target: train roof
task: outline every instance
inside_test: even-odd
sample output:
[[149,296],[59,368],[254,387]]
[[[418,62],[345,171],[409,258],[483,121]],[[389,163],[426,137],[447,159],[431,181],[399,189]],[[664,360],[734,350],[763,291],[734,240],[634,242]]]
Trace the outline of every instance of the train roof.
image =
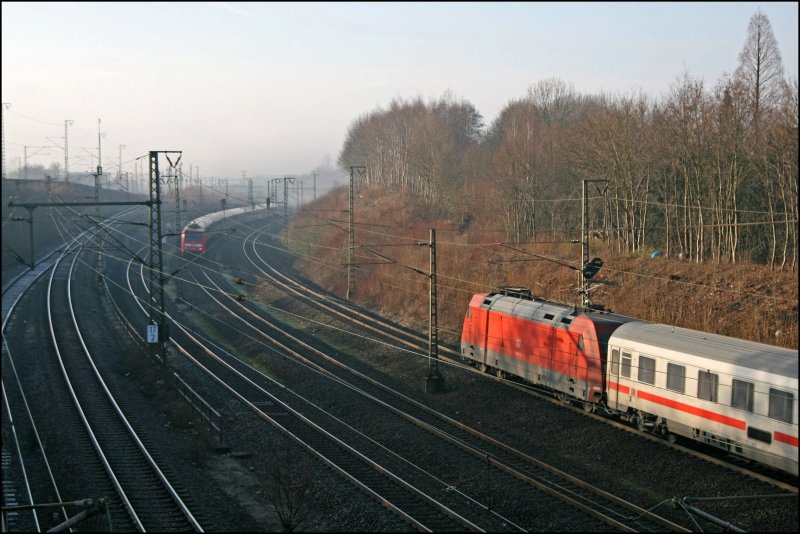
[[514,291],[501,290],[501,292],[476,295],[476,300],[480,297],[479,306],[485,308],[489,308],[493,311],[507,314],[512,316],[565,328],[579,315],[586,315],[594,322],[621,323],[633,320],[632,318],[609,312],[593,311],[585,312],[578,310],[573,306],[544,299],[540,297],[532,296],[529,292],[515,290],[525,288],[515,288]]
[[703,358],[736,366],[777,374],[798,380],[798,354],[797,350],[689,329],[654,323],[639,321],[630,321],[617,328],[608,342],[621,347],[636,345],[637,350],[654,355],[662,355],[668,351],[697,358]]
[[212,224],[230,217],[255,211],[267,208],[266,204],[256,204],[255,207],[251,206],[247,206],[229,209],[210,213],[199,217],[189,222],[183,229],[184,232],[188,231],[204,231]]

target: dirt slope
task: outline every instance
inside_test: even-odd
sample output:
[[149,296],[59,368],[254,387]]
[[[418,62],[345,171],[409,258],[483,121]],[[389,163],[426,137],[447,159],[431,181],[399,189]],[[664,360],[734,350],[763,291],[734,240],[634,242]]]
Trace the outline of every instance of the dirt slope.
[[[354,300],[423,330],[427,329],[428,301],[428,279],[412,269],[429,270],[429,247],[417,244],[428,241],[430,228],[436,228],[439,319],[442,338],[454,340],[460,330],[464,310],[472,294],[507,285],[530,287],[534,295],[575,304],[578,273],[559,263],[579,263],[580,246],[568,243],[544,243],[512,247],[550,258],[550,262],[498,244],[505,240],[500,224],[484,216],[436,217],[437,207],[427,207],[401,193],[365,189],[355,199],[356,247],[353,253],[355,284]],[[593,300],[618,313],[653,321],[793,348],[798,348],[798,267],[773,270],[766,266],[743,263],[736,264],[696,263],[675,258],[651,258],[651,249],[635,255],[616,252],[616,244],[593,240],[589,257],[601,257],[605,263],[595,279],[599,283],[592,292]],[[346,188],[341,188],[306,208],[291,221],[289,247],[299,255],[294,266],[323,287],[345,297],[347,290],[348,201]]]

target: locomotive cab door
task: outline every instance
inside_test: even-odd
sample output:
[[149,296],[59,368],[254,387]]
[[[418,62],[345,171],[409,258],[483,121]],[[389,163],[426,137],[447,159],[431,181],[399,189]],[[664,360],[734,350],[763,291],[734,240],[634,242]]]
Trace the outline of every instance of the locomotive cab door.
[[610,407],[615,409],[618,408],[619,400],[619,384],[620,352],[618,348],[611,349],[611,360],[609,368],[609,378],[607,387],[609,395],[608,401]]
[[487,359],[488,345],[490,338],[489,334],[491,299],[485,298],[482,303],[483,305],[474,302],[469,306],[466,314],[463,333],[462,346],[463,356],[471,360],[474,365],[483,370]]

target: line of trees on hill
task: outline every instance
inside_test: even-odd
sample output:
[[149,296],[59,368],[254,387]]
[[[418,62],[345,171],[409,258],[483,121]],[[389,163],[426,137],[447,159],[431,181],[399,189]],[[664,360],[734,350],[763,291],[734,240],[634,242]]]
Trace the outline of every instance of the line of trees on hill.
[[578,238],[581,218],[580,198],[582,179],[607,181],[592,191],[590,222],[594,235],[613,240],[620,252],[637,253],[657,247],[672,256],[682,255],[697,262],[750,261],[797,269],[798,209],[798,82],[786,80],[780,55],[767,16],[759,11],[749,20],[748,35],[733,74],[725,74],[711,87],[687,71],[678,77],[667,94],[656,100],[640,92],[627,95],[579,95],[571,84],[552,77],[533,84],[524,97],[509,101],[489,127],[472,104],[449,93],[432,101],[394,99],[386,109],[376,109],[356,119],[349,128],[338,162],[339,167],[366,166],[365,184],[410,191],[447,216],[459,215],[466,224],[476,219],[501,225],[509,242]]

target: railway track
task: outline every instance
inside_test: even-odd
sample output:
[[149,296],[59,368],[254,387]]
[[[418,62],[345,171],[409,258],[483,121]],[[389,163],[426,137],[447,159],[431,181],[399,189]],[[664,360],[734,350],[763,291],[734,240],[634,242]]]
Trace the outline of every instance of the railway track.
[[[62,422],[68,440],[83,445],[76,451],[79,456],[79,465],[85,466],[95,482],[98,494],[104,496],[111,524],[114,528],[143,530],[133,507],[129,505],[121,487],[117,482],[103,446],[108,444],[108,440],[122,437],[118,430],[118,424],[113,424],[111,431],[107,433],[99,428],[111,415],[102,396],[102,388],[94,377],[83,350],[80,335],[73,322],[71,305],[67,289],[77,255],[73,252],[60,257],[51,272],[47,293],[47,314],[50,336],[56,355],[55,363],[62,378],[64,404],[73,408],[68,413],[69,417]],[[119,459],[121,448],[119,454],[109,450],[112,460]],[[96,437],[92,427],[97,427],[101,435]]]
[[[2,456],[3,488],[3,506],[14,507],[28,506],[33,504],[35,491],[31,487],[28,470],[31,466],[22,453],[20,442],[24,437],[24,433],[31,428],[25,425],[24,420],[16,425],[11,412],[5,383],[2,383],[2,425],[3,429]],[[24,510],[4,512],[3,517],[3,531],[39,531],[41,527],[35,510]],[[36,459],[42,461],[45,470],[49,469],[49,464],[44,456]]]
[[[206,290],[209,296],[246,327],[247,332],[253,332],[286,353],[308,365],[360,398],[351,402],[355,405],[366,402],[375,406],[375,413],[367,413],[362,418],[389,419],[388,425],[401,425],[393,420],[398,418],[414,427],[402,431],[405,435],[414,432],[432,434],[438,441],[434,446],[442,448],[441,456],[463,458],[458,462],[466,474],[489,472],[488,476],[498,485],[514,485],[521,501],[541,499],[543,495],[554,498],[587,515],[587,521],[595,520],[622,531],[657,530],[685,531],[682,527],[554,468],[436,411],[344,365],[331,356],[312,347],[283,330],[277,325],[249,309],[234,297],[216,297]],[[493,509],[502,515],[508,524],[530,525],[531,518],[515,517],[518,507],[496,503]],[[482,510],[489,510],[491,506],[475,499],[463,499],[464,514],[474,513],[476,503]],[[230,292],[215,283],[206,271],[205,275],[215,294],[225,295]],[[439,493],[444,492],[449,484],[439,481],[440,487],[433,490]],[[480,524],[486,524],[486,517],[473,519]],[[487,530],[498,529],[489,522]],[[425,438],[419,437],[412,440],[421,443]],[[341,400],[344,394],[337,392],[336,397]],[[242,313],[249,315],[247,320],[242,317]]]
[[[508,457],[508,449],[501,453],[499,449],[487,450],[485,443],[477,445],[471,444],[462,436],[454,436],[452,431],[434,430],[434,434],[448,442],[450,447],[457,447],[468,453],[465,457],[471,456],[472,465],[467,470],[482,470],[485,465],[492,471],[492,475],[502,482],[505,477],[512,475],[516,482],[523,481],[522,487],[534,487],[538,492],[542,492],[568,500],[570,504],[619,529],[626,530],[635,530],[643,528],[651,529],[653,524],[643,527],[644,522],[655,521],[660,530],[667,528],[681,531],[681,527],[626,503],[621,499],[617,499],[586,484],[582,484],[576,479],[572,479],[573,486],[559,491],[552,489],[561,486],[565,486],[565,475],[553,469],[548,470],[541,463],[537,467],[546,469],[538,472],[531,466],[537,462],[529,457],[524,459],[529,464],[525,467],[512,467]],[[295,410],[297,398],[291,407],[280,395],[286,395],[288,389],[279,384],[273,391],[268,390],[277,386],[274,381],[255,371],[250,367],[223,355],[214,354],[209,361],[197,362],[205,371],[254,410],[283,432],[297,437],[300,431],[288,430],[278,422],[271,419],[263,410],[259,410],[258,406],[266,403],[273,407],[278,404],[287,412]],[[380,404],[383,409],[388,407],[395,415],[413,422],[420,432],[429,432],[436,427],[429,421],[425,421],[423,417],[412,415],[377,398],[376,393],[365,393],[361,387],[348,384],[344,387],[359,391],[358,395],[369,398],[371,402]],[[488,525],[487,529],[494,530],[498,528],[495,515],[496,511],[472,499],[466,499],[472,508],[483,508],[491,518],[488,522],[485,517],[477,520],[478,524]],[[234,311],[231,306],[236,306],[236,299],[232,297],[227,304],[221,302],[206,291],[207,295],[234,317],[240,312]],[[319,424],[320,429],[326,424],[336,427],[337,435],[344,435],[352,431],[338,422],[332,423],[328,422]],[[354,443],[359,443],[359,450],[369,450],[374,445],[365,443],[363,438],[358,436],[345,438]],[[452,487],[438,479],[433,491],[438,492],[452,490]],[[386,472],[384,465],[390,462],[396,464],[397,460],[382,460],[380,464],[371,466],[371,469]],[[269,397],[265,399],[246,397],[254,388],[262,393]],[[284,343],[271,338],[270,343],[280,347],[282,351],[291,350]],[[324,453],[319,453],[319,447],[311,447],[322,460],[329,457]],[[462,527],[481,529],[471,522],[461,522]],[[419,528],[428,520],[420,520],[419,524],[414,523],[414,519],[404,518]],[[503,517],[500,524],[515,525],[514,521]],[[475,439],[487,441],[487,437],[476,433],[471,436]],[[234,386],[242,376],[250,386],[244,385]],[[511,454],[516,454],[517,464],[524,455],[512,449]],[[299,439],[307,448],[313,438]],[[616,501],[615,504],[618,508],[610,513],[610,518],[608,511],[614,509],[609,504],[609,500]],[[387,452],[379,451],[371,453],[385,458]],[[189,357],[189,350],[179,346],[179,350]],[[388,390],[394,402],[397,402],[397,394]],[[386,388],[377,387],[382,396],[387,393]],[[211,356],[212,351],[205,346],[202,351]],[[627,520],[634,520],[630,527],[622,523]],[[277,334],[287,339],[285,331]],[[344,379],[337,377],[333,380],[341,383]],[[375,381],[367,386],[376,389]],[[574,498],[578,493],[584,493],[582,497]],[[308,400],[300,398],[300,401],[309,404]],[[306,414],[302,414],[301,418],[311,418]],[[195,283],[201,286],[205,284],[195,280]],[[406,477],[419,476],[418,472]],[[218,285],[217,292],[224,292]],[[413,408],[420,410],[422,404]],[[619,506],[628,508],[623,512]],[[293,390],[289,396],[297,395]],[[188,337],[188,332],[180,327]],[[441,419],[435,423],[442,425]],[[604,503],[600,504],[596,503],[602,499]],[[299,359],[305,358],[296,353]],[[296,344],[298,340],[290,340]],[[606,513],[597,510],[604,509]],[[593,494],[592,498],[586,495]],[[592,506],[597,508],[591,511]],[[307,346],[302,350],[308,350]],[[458,429],[463,432],[464,428]],[[430,478],[429,474],[424,475]],[[270,328],[275,331],[275,327]],[[430,414],[425,414],[430,418]]]
[[[2,446],[4,506],[30,506],[39,502],[63,502],[43,444],[41,435],[31,414],[31,407],[22,386],[13,357],[6,342],[6,327],[13,323],[12,314],[18,304],[26,295],[31,285],[49,270],[52,265],[49,261],[51,253],[32,269],[15,278],[3,287],[2,302],[2,351],[3,439]],[[39,531],[50,522],[45,511],[33,509],[8,512],[4,515],[5,525],[8,531]],[[38,454],[24,454],[25,444],[34,444]],[[55,509],[56,517],[67,517],[66,508]]]
[[[587,516],[576,521],[592,530],[686,530],[682,526],[660,518],[592,487],[484,434],[459,423],[339,363],[330,355],[307,346],[278,324],[267,325],[246,299],[237,299],[236,285],[229,278],[205,275],[194,282],[221,313],[227,314],[238,344],[248,343],[269,344],[272,353],[301,362],[286,381],[275,380],[197,336],[198,328],[186,327],[179,315],[170,316],[176,327],[173,337],[177,351],[271,427],[293,440],[322,462],[418,530],[537,530],[536,523],[515,511],[521,502],[539,501],[549,508],[564,507],[554,499],[569,501],[569,506]],[[378,435],[352,420],[360,417],[383,420],[382,437],[389,426],[439,457],[456,457],[462,471],[487,480],[486,486],[504,486],[519,498],[514,502],[502,503],[485,496],[480,483],[460,484],[465,474],[454,475],[460,483],[449,484],[447,476],[405,455],[407,451],[395,452]],[[310,301],[328,307],[327,314],[340,307],[355,313],[360,328],[370,324],[380,333],[380,319],[337,299],[328,300],[321,291],[304,296]],[[389,339],[422,354],[428,340],[393,326]],[[302,374],[323,377],[326,385],[304,392],[291,381]],[[344,408],[333,408],[315,396],[315,389],[330,389],[337,400],[344,399]],[[275,281],[303,295],[302,285],[274,270]],[[258,233],[254,232],[245,243],[257,252]],[[129,277],[129,292],[143,294],[144,282],[134,290]],[[143,295],[138,304],[149,300]],[[131,332],[140,329],[130,324]],[[262,266],[254,254],[252,260]]]
[[[40,491],[30,499],[37,504],[62,501],[61,495],[102,500],[106,507],[100,519],[95,519],[95,528],[119,530],[202,531],[201,527],[175,491],[125,417],[119,404],[115,402],[94,361],[89,347],[92,336],[86,337],[84,320],[96,334],[97,316],[86,319],[74,309],[73,285],[93,284],[97,274],[84,257],[82,239],[77,239],[61,253],[52,266],[38,274],[49,272],[46,291],[42,296],[46,311],[43,315],[52,351],[17,359],[16,366],[12,354],[4,355],[4,369],[12,369],[17,382],[11,389],[15,398],[16,413],[24,413],[23,404],[30,414],[27,418],[18,417],[18,428],[25,419],[30,421],[29,435],[35,436],[43,454],[47,451],[60,459],[61,465],[55,466],[51,492],[42,491],[42,482],[33,485]],[[37,367],[37,373],[46,375],[47,404],[26,402],[29,397],[41,395],[42,384],[30,383],[31,365]],[[62,507],[60,521],[77,516]],[[32,282],[23,286],[29,293],[42,292]],[[38,512],[48,518],[42,525],[53,521],[48,512]],[[59,479],[60,495],[54,479]],[[38,471],[51,471],[48,465]],[[6,389],[6,373],[4,373],[4,394]],[[20,362],[24,369],[17,373]]]
[[[173,323],[178,331],[173,334],[173,343],[176,349],[263,420],[298,444],[318,459],[420,531],[478,531],[483,530],[450,509],[421,489],[394,474],[390,469],[348,443],[364,439],[352,429],[323,414],[324,421],[319,421],[319,414],[312,418],[294,407],[297,402],[296,394],[283,385],[257,372],[251,367],[205,344],[173,318]],[[130,284],[133,292],[133,280]]]
[[[427,354],[428,346],[427,337],[399,326],[386,319],[327,293],[314,289],[284,272],[266,258],[270,255],[263,252],[276,246],[271,243],[271,235],[255,228],[245,239],[243,246],[245,256],[254,268],[269,282],[309,304],[346,322],[364,328],[375,335],[377,339],[405,347],[422,355]],[[638,430],[629,425],[608,417],[586,410],[584,406],[574,406],[568,401],[499,373],[493,375],[489,369],[480,370],[463,363],[458,350],[454,347],[439,345],[440,359],[469,372],[502,382],[508,386],[551,403],[557,404],[587,417],[663,445],[769,484],[783,491],[798,493],[797,478],[768,469],[728,454],[724,451],[681,440],[677,443],[668,441],[659,436]],[[266,234],[266,239],[260,238]]]

